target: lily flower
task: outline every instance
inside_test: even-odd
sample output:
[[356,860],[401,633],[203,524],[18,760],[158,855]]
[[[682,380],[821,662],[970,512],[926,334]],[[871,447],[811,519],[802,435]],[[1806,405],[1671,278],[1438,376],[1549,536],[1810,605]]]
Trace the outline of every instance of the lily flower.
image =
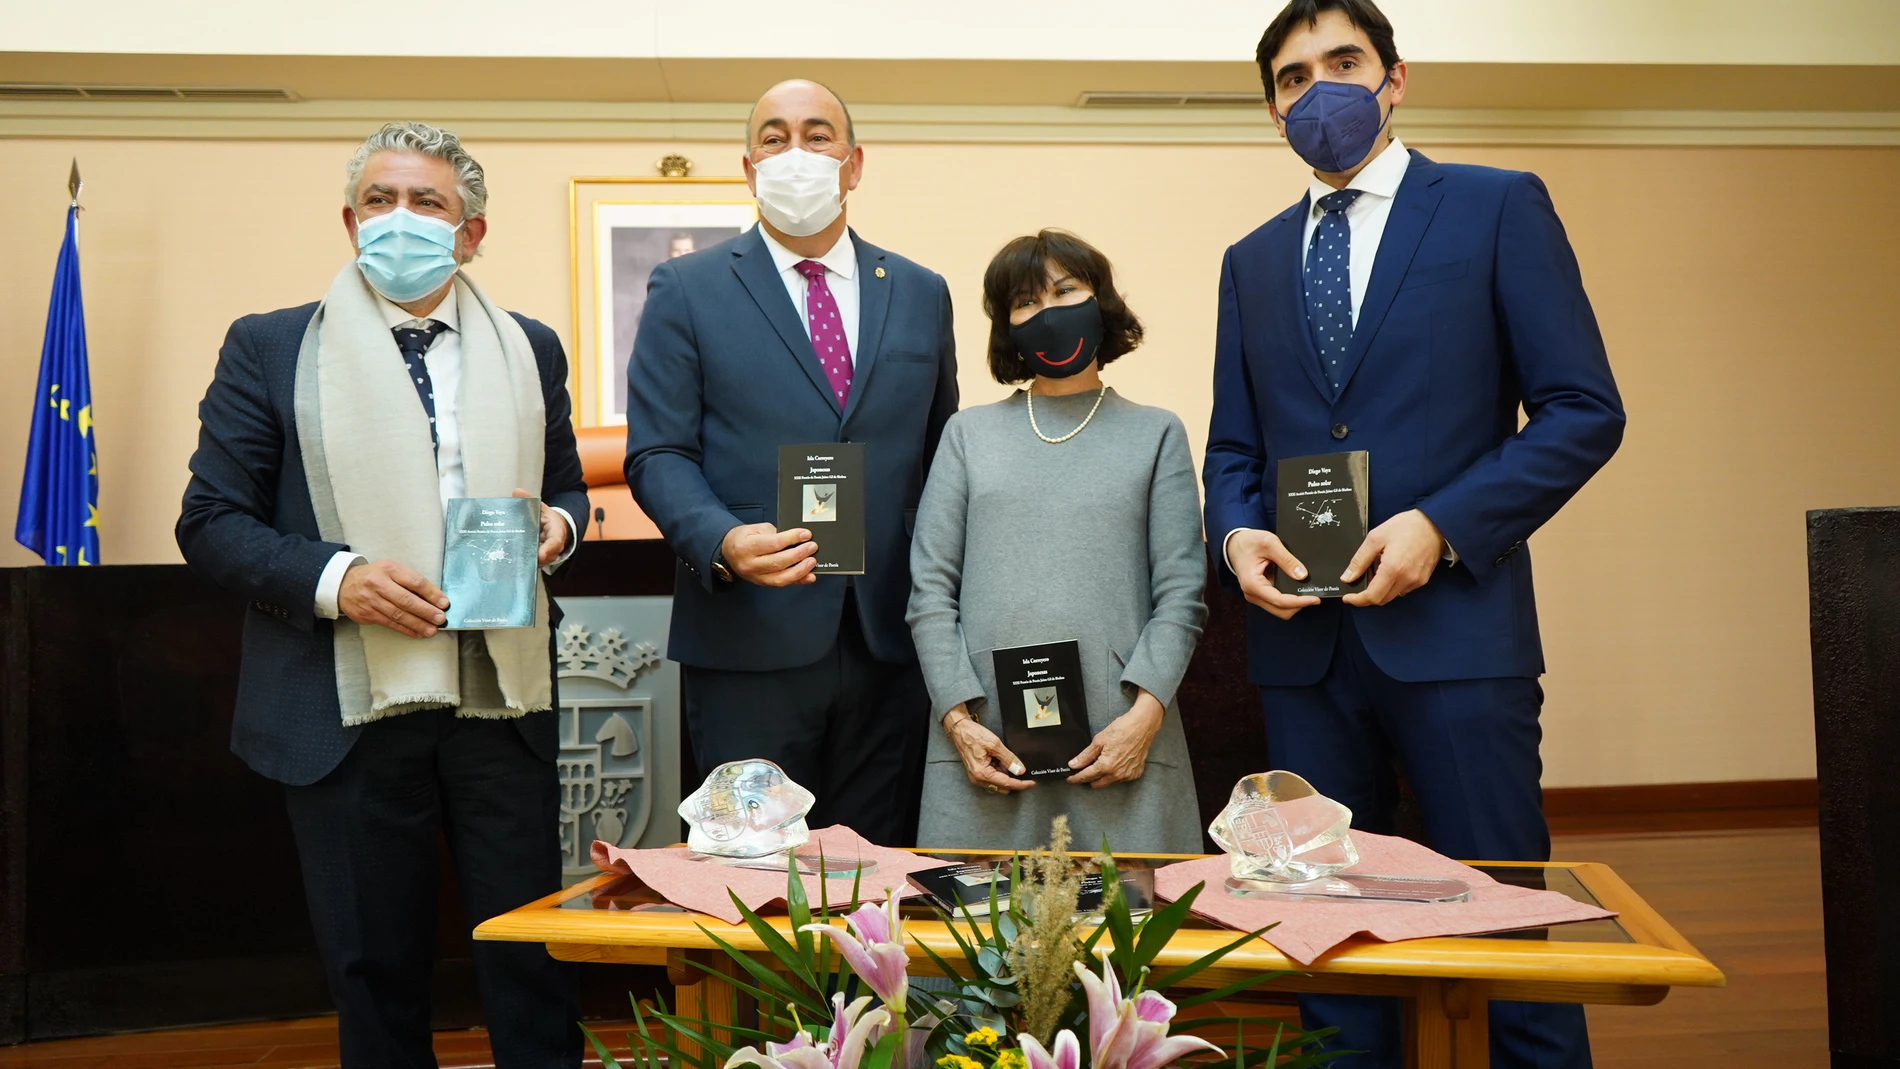
[[851,968],[895,1015],[903,1015],[909,986],[907,974],[908,961],[902,942],[902,924],[897,897],[893,895],[881,905],[867,903],[846,917],[851,932],[841,931],[827,924],[808,924],[799,930],[824,934],[835,941],[842,956]]
[[1092,1069],[1160,1069],[1197,1050],[1223,1053],[1219,1047],[1194,1035],[1168,1035],[1168,1027],[1178,1007],[1156,991],[1142,991],[1131,999],[1123,999],[1106,951],[1098,951],[1102,959],[1102,974],[1098,979],[1080,961],[1073,965],[1086,992]]
[[1080,1069],[1080,1047],[1075,1033],[1065,1028],[1056,1034],[1053,1042],[1054,1052],[1044,1048],[1036,1038],[1026,1033],[1017,1036],[1020,1048],[1027,1062],[1028,1069]]
[[834,1020],[827,1042],[822,1046],[816,1045],[807,1033],[799,1031],[786,1043],[767,1042],[764,1054],[749,1046],[734,1052],[725,1064],[725,1069],[746,1065],[767,1069],[857,1069],[867,1048],[878,1040],[892,1019],[890,1012],[882,1007],[865,1012],[872,998],[864,995],[846,1008],[842,992],[833,996]]

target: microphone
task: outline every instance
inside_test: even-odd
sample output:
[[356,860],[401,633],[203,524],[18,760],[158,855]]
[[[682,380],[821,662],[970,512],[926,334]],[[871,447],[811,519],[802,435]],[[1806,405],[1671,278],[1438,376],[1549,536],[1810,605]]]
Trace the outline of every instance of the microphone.
[[597,506],[594,510],[594,518],[598,534],[597,535],[597,540],[605,540],[605,512],[604,507]]

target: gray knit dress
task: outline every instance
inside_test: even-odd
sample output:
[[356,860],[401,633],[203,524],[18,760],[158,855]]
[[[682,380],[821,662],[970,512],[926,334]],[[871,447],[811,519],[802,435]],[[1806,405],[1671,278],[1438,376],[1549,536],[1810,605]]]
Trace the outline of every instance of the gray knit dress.
[[[1183,425],[1172,412],[1127,402],[1110,389],[1092,421],[1074,439],[1047,444],[1032,432],[1023,391],[1001,402],[960,411],[947,424],[919,506],[911,557],[914,585],[907,616],[933,704],[918,843],[928,847],[1028,849],[1046,842],[1054,815],[1068,814],[1074,849],[1098,849],[1105,834],[1116,853],[1199,852],[1201,837],[1191,766],[1174,697],[1204,624],[1204,556],[1197,485]],[[1140,779],[1099,789],[1051,778],[1016,794],[995,795],[969,782],[956,749],[938,723],[959,702],[1000,737],[991,649],[1078,639],[1090,722],[1096,733],[1131,707],[1138,687],[1151,693],[1168,709]],[[1097,399],[1095,390],[1080,394],[1036,399],[1035,413],[1043,434],[1055,439],[1078,427]]]

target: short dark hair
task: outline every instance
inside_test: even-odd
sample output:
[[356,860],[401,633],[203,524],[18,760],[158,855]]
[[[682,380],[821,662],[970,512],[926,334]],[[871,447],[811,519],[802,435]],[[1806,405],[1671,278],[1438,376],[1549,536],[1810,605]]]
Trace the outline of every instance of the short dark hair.
[[1263,82],[1267,102],[1276,107],[1274,74],[1271,63],[1297,25],[1316,25],[1320,13],[1328,11],[1341,11],[1354,26],[1365,33],[1373,45],[1385,70],[1389,72],[1402,61],[1396,47],[1392,25],[1372,0],[1292,0],[1268,25],[1257,47],[1256,60]]
[[1048,265],[1055,264],[1092,290],[1103,317],[1104,337],[1095,361],[1102,367],[1139,346],[1143,337],[1143,326],[1114,287],[1111,264],[1103,253],[1074,234],[1058,229],[1044,229],[1033,235],[1018,237],[1005,244],[994,257],[985,272],[983,308],[991,321],[988,356],[991,374],[999,383],[1014,384],[1034,379],[1034,374],[1017,350],[1010,334],[1010,312],[1017,298],[1041,294],[1048,284]]

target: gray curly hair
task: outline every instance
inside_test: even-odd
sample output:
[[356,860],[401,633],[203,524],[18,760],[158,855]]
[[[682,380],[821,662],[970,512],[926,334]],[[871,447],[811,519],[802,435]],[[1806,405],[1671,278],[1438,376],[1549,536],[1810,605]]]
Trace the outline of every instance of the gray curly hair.
[[346,206],[356,205],[363,170],[369,158],[376,153],[386,151],[406,151],[445,161],[453,166],[457,175],[456,190],[463,203],[463,219],[485,215],[487,193],[483,168],[466,150],[454,132],[419,122],[390,122],[366,139],[356,150],[346,165]]

